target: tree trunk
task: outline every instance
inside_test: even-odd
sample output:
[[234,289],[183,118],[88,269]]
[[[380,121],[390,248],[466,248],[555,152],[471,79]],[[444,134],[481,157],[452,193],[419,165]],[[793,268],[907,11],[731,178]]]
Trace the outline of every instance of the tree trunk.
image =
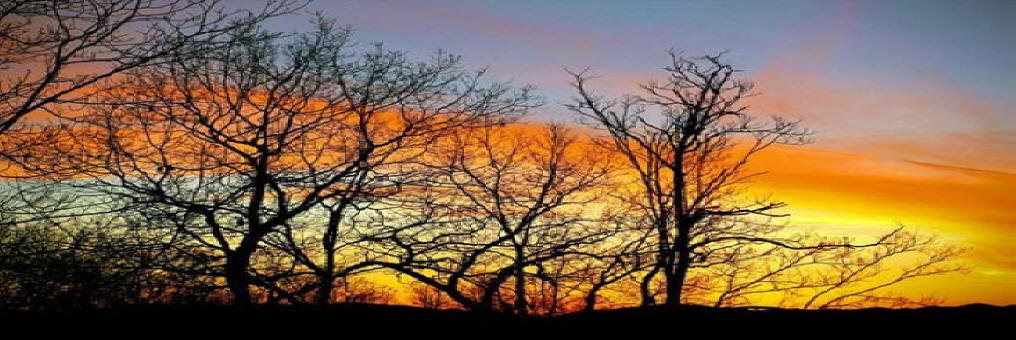
[[334,279],[330,273],[328,274],[323,274],[319,276],[319,281],[318,288],[315,295],[315,304],[321,306],[327,305],[331,302],[331,298],[334,287]]
[[[585,302],[584,311],[589,312],[594,311],[598,293],[603,286],[604,285],[595,284],[590,290],[587,294],[585,298]],[[642,298],[645,300],[645,297]]]
[[691,256],[689,247],[690,239],[689,235],[690,227],[684,220],[678,227],[679,229],[675,246],[677,260],[673,267],[673,272],[668,271],[667,280],[667,296],[666,301],[668,306],[677,306],[681,304],[682,293],[688,269],[689,269]]
[[227,255],[224,273],[228,288],[233,296],[233,305],[240,307],[247,307],[253,304],[250,289],[250,280],[246,272],[250,261],[249,254],[241,254],[235,252],[228,257]]
[[325,260],[323,272],[318,275],[319,286],[315,298],[315,304],[322,306],[329,304],[334,287],[335,253],[335,249],[338,236],[338,229],[342,219],[342,213],[347,205],[345,200],[339,205],[338,209],[330,210],[327,229],[322,239],[322,249],[324,250]]
[[681,285],[678,277],[674,271],[669,270],[665,275],[666,293],[664,305],[668,306],[676,306],[680,305]]
[[657,265],[644,275],[642,281],[640,282],[641,304],[642,307],[646,307],[654,305],[656,304],[655,297],[650,293],[652,281],[655,277],[655,275],[659,272],[660,266]]
[[[521,264],[517,263],[515,270],[515,291],[514,308],[517,315],[528,315],[526,295],[526,285],[524,268]],[[516,261],[522,261],[523,250],[520,246],[516,246]]]

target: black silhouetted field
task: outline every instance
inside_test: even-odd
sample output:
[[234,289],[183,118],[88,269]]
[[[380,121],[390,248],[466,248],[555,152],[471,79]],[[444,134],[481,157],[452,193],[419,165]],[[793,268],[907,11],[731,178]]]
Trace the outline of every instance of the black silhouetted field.
[[684,332],[722,335],[755,333],[795,337],[842,332],[853,334],[862,334],[877,331],[879,335],[898,334],[919,334],[962,331],[983,331],[1008,328],[1016,318],[1016,306],[999,306],[976,304],[953,307],[929,307],[909,309],[807,310],[764,308],[717,308],[697,306],[634,308],[572,313],[553,317],[521,317],[502,314],[488,314],[458,310],[437,310],[406,306],[355,304],[338,304],[325,307],[301,306],[261,306],[243,310],[225,306],[176,306],[47,312],[7,311],[0,314],[0,319],[10,328],[29,328],[44,332],[69,332],[81,334],[100,333],[117,336],[140,334],[178,335],[243,334],[260,335],[280,333],[293,335],[314,333],[322,329],[367,331],[380,336],[398,334],[439,335],[452,338],[469,337],[484,334],[481,338],[514,334],[528,334],[536,338],[550,334],[584,334],[649,333],[650,325],[669,325],[664,328],[681,328]]

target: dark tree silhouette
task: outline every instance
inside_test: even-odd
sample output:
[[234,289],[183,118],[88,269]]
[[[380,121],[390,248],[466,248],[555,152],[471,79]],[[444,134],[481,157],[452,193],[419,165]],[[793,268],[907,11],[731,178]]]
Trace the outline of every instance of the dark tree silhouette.
[[[103,83],[136,69],[164,63],[171,54],[200,55],[217,48],[221,37],[236,29],[252,26],[271,18],[292,13],[304,6],[302,1],[272,0],[255,10],[230,10],[215,0],[111,0],[93,1],[71,0],[16,0],[0,2],[0,177],[3,181],[0,185],[0,224],[32,223],[59,217],[86,216],[101,213],[96,209],[86,209],[109,198],[87,195],[59,182],[36,180],[20,166],[33,159],[24,150],[37,149],[57,141],[57,129],[42,120],[58,119],[62,114],[74,115],[104,90]],[[13,139],[1,138],[7,133],[16,133],[20,137]],[[38,119],[26,121],[31,115]]]
[[[708,55],[697,58],[685,58],[672,52],[667,80],[650,82],[642,86],[643,96],[626,96],[620,100],[607,100],[591,93],[586,86],[588,77],[581,73],[573,73],[578,96],[568,107],[606,134],[600,144],[627,159],[638,187],[633,194],[622,198],[636,211],[647,216],[655,229],[656,265],[644,274],[642,292],[644,305],[653,303],[650,286],[656,274],[663,274],[667,306],[683,303],[682,293],[701,285],[688,285],[689,270],[722,264],[736,266],[757,255],[737,250],[757,249],[761,245],[804,251],[843,248],[847,255],[859,248],[885,247],[898,236],[898,230],[884,236],[872,244],[860,245],[843,242],[818,242],[809,244],[798,239],[777,236],[780,228],[765,222],[771,218],[785,216],[775,211],[785,204],[764,198],[751,200],[742,199],[742,188],[751,178],[762,173],[748,168],[750,158],[773,144],[796,144],[808,142],[809,131],[799,128],[797,122],[777,117],[762,121],[752,116],[741,101],[752,94],[753,84],[738,79],[736,69],[721,60],[722,55]],[[783,263],[789,267],[796,267],[806,255],[793,256],[796,260]],[[886,248],[882,255],[896,253]],[[729,294],[721,294],[720,300],[726,300]],[[946,253],[931,256],[937,259]],[[931,248],[919,247],[923,252]]]
[[458,131],[512,121],[539,103],[526,88],[514,89],[506,83],[483,84],[483,71],[469,72],[459,66],[460,57],[439,52],[429,63],[417,63],[410,60],[405,52],[384,50],[378,44],[358,55],[340,59],[326,74],[327,81],[336,86],[336,105],[346,111],[339,122],[317,128],[324,150],[303,149],[298,156],[303,168],[320,173],[322,159],[345,174],[339,183],[332,184],[334,193],[320,200],[316,213],[303,220],[284,224],[282,232],[273,243],[317,276],[317,282],[303,289],[316,289],[316,304],[328,304],[334,280],[376,268],[369,260],[369,242],[379,231],[371,227],[381,211],[394,208],[389,198],[402,193],[403,187],[416,186],[425,179],[425,171],[418,166],[430,146],[438,140]]
[[201,54],[218,47],[207,42],[236,28],[255,24],[268,18],[293,12],[302,7],[302,2],[283,0],[268,1],[260,11],[229,11],[214,0],[111,0],[95,1],[73,0],[52,1],[46,0],[13,0],[0,3],[0,69],[4,74],[0,89],[0,134],[12,128],[18,120],[34,112],[50,112],[58,110],[57,104],[81,102],[98,93],[91,87],[102,81],[131,70],[165,61],[166,56],[176,53]]
[[412,277],[439,290],[466,308],[485,311],[500,309],[522,315],[528,314],[530,302],[526,294],[530,281],[536,280],[556,285],[549,263],[553,260],[576,253],[581,246],[602,241],[614,233],[612,228],[595,224],[587,205],[596,199],[596,192],[609,178],[610,168],[606,160],[584,153],[589,150],[563,127],[552,126],[535,132],[502,127],[462,131],[435,146],[434,155],[427,165],[432,175],[427,187],[420,189],[412,199],[421,207],[410,210],[409,222],[389,226],[389,235],[379,247],[391,259],[381,265]]
[[[882,306],[899,308],[924,306],[935,302],[934,298],[909,298],[892,294],[886,290],[902,282],[916,278],[966,270],[964,266],[954,262],[966,249],[941,244],[934,237],[917,234],[900,228],[884,235],[882,240],[870,247],[858,248],[836,247],[829,248],[813,247],[798,250],[777,246],[741,243],[724,250],[724,259],[703,267],[701,275],[705,284],[700,288],[706,291],[698,302],[719,307],[751,305],[757,296],[779,294],[781,306],[808,309],[855,308]],[[806,244],[844,244],[846,240],[832,240],[811,234],[795,241]]]
[[95,216],[67,218],[60,217],[8,226],[0,228],[0,308],[15,309],[56,310],[171,303],[201,302],[209,297],[208,287],[213,287],[212,283],[193,276],[170,273],[159,270],[167,263],[175,260],[173,250],[162,247],[148,228],[141,227],[147,223],[157,222],[135,212]]
[[[351,31],[317,15],[311,32],[287,34],[264,31],[261,22],[302,8],[301,1],[269,1],[258,12],[228,11],[216,1],[185,0],[19,1],[0,3],[0,245],[0,308],[50,310],[164,303],[302,304],[391,303],[397,295],[370,275],[407,277],[416,303],[429,308],[546,315],[632,303],[678,305],[747,306],[777,298],[777,305],[810,309],[912,306],[935,302],[894,295],[889,288],[916,278],[965,270],[953,261],[964,249],[942,245],[936,239],[897,228],[867,241],[797,233],[779,224],[781,201],[748,196],[747,184],[763,172],[749,167],[752,157],[773,145],[808,143],[811,133],[786,117],[758,118],[742,103],[754,90],[720,54],[689,58],[672,53],[665,79],[641,85],[641,94],[609,99],[592,93],[587,72],[572,73],[577,96],[567,107],[598,132],[588,140],[563,126],[520,124],[520,119],[542,102],[526,87],[486,80],[484,72],[463,69],[458,56],[437,52],[424,62],[378,45],[353,44]],[[29,123],[33,113],[48,114],[52,122]]]
[[[577,286],[589,286],[584,289],[583,310],[590,311],[595,309],[600,295],[606,289],[622,280],[630,279],[637,274],[657,265],[652,257],[653,249],[650,234],[653,229],[639,228],[638,224],[632,225],[623,220],[623,215],[630,214],[619,213],[622,217],[614,217],[611,221],[621,226],[616,234],[612,236],[610,240],[593,245],[587,250],[583,252],[583,257],[572,275],[576,277],[575,282]],[[635,293],[634,291],[623,291],[623,295]]]
[[753,84],[738,79],[736,69],[721,60],[722,55],[709,55],[697,58],[686,58],[671,52],[672,62],[667,68],[667,80],[650,82],[642,86],[643,96],[627,96],[619,100],[607,100],[592,93],[587,86],[588,77],[583,73],[572,73],[578,95],[573,104],[566,105],[593,126],[607,133],[600,144],[627,159],[640,191],[627,199],[633,208],[651,217],[655,232],[658,265],[646,275],[647,283],[657,273],[661,273],[666,283],[666,305],[678,305],[681,301],[682,289],[696,249],[694,244],[715,237],[712,219],[746,215],[777,216],[775,212],[783,203],[765,200],[749,201],[737,200],[734,191],[747,180],[760,173],[748,170],[746,166],[752,156],[774,144],[794,144],[806,142],[809,132],[800,128],[795,121],[779,118],[762,121],[749,114],[741,100],[752,94]]
[[[752,199],[743,194],[746,183],[763,172],[748,168],[751,157],[775,144],[797,144],[809,142],[810,132],[799,127],[796,121],[776,117],[763,121],[751,115],[741,101],[752,94],[753,84],[739,79],[736,70],[717,54],[688,59],[672,52],[666,80],[651,81],[642,86],[643,95],[610,100],[592,93],[587,86],[589,78],[585,73],[572,73],[578,96],[567,107],[582,117],[584,122],[606,133],[598,139],[600,145],[627,160],[635,189],[618,196],[635,215],[628,218],[649,227],[656,263],[643,272],[633,255],[612,258],[606,268],[633,274],[642,273],[640,288],[643,306],[656,303],[655,275],[662,275],[665,304],[702,303],[726,306],[751,302],[746,296],[773,293],[784,294],[786,303],[794,303],[792,298],[812,294],[801,307],[813,308],[818,300],[826,301],[819,306],[855,306],[886,299],[873,293],[910,278],[962,270],[952,262],[963,250],[938,244],[935,239],[896,229],[869,243],[853,243],[848,239],[785,234],[783,226],[771,222],[773,218],[786,216],[776,210],[785,204],[765,198]],[[894,275],[883,265],[891,259],[920,253],[923,259],[898,267]],[[594,288],[616,278],[601,276]]]
[[[394,150],[420,143],[415,138],[471,121],[496,120],[525,109],[529,98],[524,89],[517,93],[502,83],[482,87],[478,74],[458,70],[456,57],[439,53],[431,63],[412,63],[398,53],[375,51],[350,59],[345,49],[349,33],[320,18],[317,31],[287,39],[245,25],[214,42],[218,48],[203,55],[173,54],[160,64],[131,73],[103,96],[106,103],[64,125],[63,142],[54,144],[56,151],[30,150],[37,172],[89,179],[79,185],[117,197],[130,204],[159,206],[162,214],[178,220],[173,227],[204,257],[210,252],[223,261],[208,274],[223,276],[238,305],[251,303],[250,285],[288,295],[273,284],[277,279],[300,274],[261,275],[256,272],[259,261],[273,259],[255,256],[268,236],[287,228],[293,219],[321,206],[340,214],[337,206],[364,198],[363,188],[387,183],[377,177],[376,166],[396,157]],[[328,280],[319,286],[327,297],[335,265],[317,266],[298,249],[286,248],[302,264]],[[336,224],[329,223],[323,233],[324,256],[334,256]]]

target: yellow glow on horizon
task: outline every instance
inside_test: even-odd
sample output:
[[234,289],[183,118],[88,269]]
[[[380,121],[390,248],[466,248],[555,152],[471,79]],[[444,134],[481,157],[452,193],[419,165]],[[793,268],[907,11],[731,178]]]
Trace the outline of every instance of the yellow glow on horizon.
[[[1016,304],[1016,240],[1013,233],[1016,222],[1012,209],[1016,204],[1016,175],[1003,172],[973,169],[825,150],[814,147],[776,146],[757,155],[750,164],[751,169],[768,172],[755,178],[745,195],[772,195],[773,199],[790,204],[781,211],[791,216],[783,220],[791,230],[813,231],[832,236],[848,236],[862,239],[873,236],[902,224],[915,231],[939,235],[942,242],[972,249],[962,261],[971,268],[970,272],[916,279],[888,289],[908,297],[936,296],[945,299],[945,304],[954,305],[979,302],[1002,305]],[[394,303],[412,304],[411,292],[406,283],[413,281],[404,277],[400,280],[391,272],[381,272],[367,275],[371,281],[397,290]],[[507,129],[517,138],[534,138],[539,131],[534,124],[517,124]],[[578,145],[580,149],[590,152],[603,152],[590,145]]]
[[805,147],[775,147],[756,158],[753,167],[769,172],[756,180],[753,190],[762,193],[772,193],[774,197],[790,204],[784,211],[792,215],[786,221],[792,226],[836,235],[869,236],[901,224],[919,232],[937,234],[943,242],[971,248],[962,261],[971,268],[970,272],[917,279],[889,289],[894,292],[913,297],[933,295],[945,299],[945,304],[954,305],[979,302],[1003,305],[1016,303],[1016,240],[1013,236],[1016,219],[1011,210],[1016,206],[1016,175],[1006,173],[899,160],[890,160],[856,154],[841,153]]
[[[824,150],[811,147],[776,146],[757,155],[751,163],[753,169],[768,173],[755,179],[745,195],[772,195],[773,199],[789,203],[782,211],[791,215],[779,221],[788,224],[788,232],[811,231],[831,236],[849,236],[864,241],[901,225],[918,232],[937,235],[942,242],[971,249],[961,260],[971,271],[916,279],[890,287],[885,291],[913,298],[929,297],[942,298],[946,305],[985,303],[1000,305],[1016,304],[1016,250],[1012,246],[1016,241],[1012,235],[1016,220],[1010,209],[1016,206],[1016,175],[993,171],[987,171],[901,160],[891,160],[865,155]],[[389,273],[374,273],[370,279],[397,290],[396,303],[412,304],[411,293]]]

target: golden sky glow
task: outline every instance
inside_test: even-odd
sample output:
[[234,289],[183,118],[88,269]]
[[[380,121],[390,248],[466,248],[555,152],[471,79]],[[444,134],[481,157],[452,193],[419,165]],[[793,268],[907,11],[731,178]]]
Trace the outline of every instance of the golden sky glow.
[[757,179],[755,191],[772,193],[789,204],[785,211],[793,215],[787,220],[791,225],[832,234],[867,235],[902,224],[921,232],[938,234],[944,242],[971,248],[963,261],[972,268],[970,272],[915,280],[892,290],[912,296],[934,295],[945,299],[947,304],[986,302],[997,304],[1016,304],[1016,241],[1011,230],[1016,223],[1012,210],[1016,205],[1016,175],[996,171],[982,170],[822,150],[809,147],[775,147],[755,159],[754,168],[770,170],[768,174]]
[[[887,289],[888,292],[914,298],[927,297],[942,298],[947,306],[973,303],[1016,304],[1016,239],[1011,232],[1016,220],[1010,210],[1016,206],[1016,175],[998,171],[976,169],[826,150],[807,145],[803,146],[774,146],[753,158],[752,169],[768,173],[756,178],[746,195],[761,195],[772,194],[773,198],[790,204],[781,211],[791,215],[779,222],[789,224],[789,231],[813,231],[832,236],[848,236],[864,240],[901,225],[922,233],[939,235],[941,242],[970,249],[960,261],[971,269],[967,272],[915,279]],[[372,275],[372,280],[400,290],[398,298],[402,303],[411,303],[412,299],[395,278],[387,275]]]

